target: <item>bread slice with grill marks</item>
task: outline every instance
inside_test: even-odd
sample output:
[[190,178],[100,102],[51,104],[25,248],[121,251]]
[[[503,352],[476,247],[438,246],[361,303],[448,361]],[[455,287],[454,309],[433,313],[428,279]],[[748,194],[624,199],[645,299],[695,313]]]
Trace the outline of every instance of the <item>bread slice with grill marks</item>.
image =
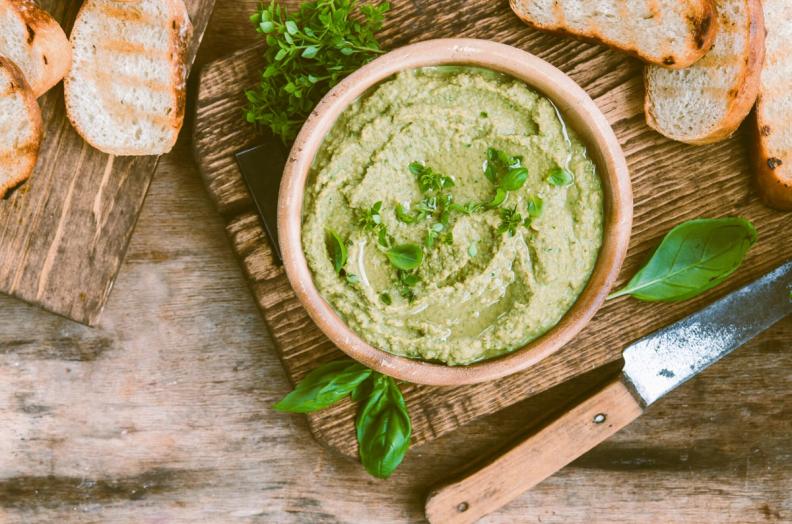
[[654,66],[647,67],[645,73],[646,96],[645,109],[647,124],[671,139],[692,144],[706,144],[726,139],[734,132],[749,113],[757,97],[765,49],[764,44],[765,35],[764,20],[760,0],[717,0],[719,32],[712,50],[700,61],[685,70],[671,70]]
[[68,117],[79,134],[94,147],[110,155],[157,155],[171,151],[183,123],[187,69],[187,45],[192,35],[192,28],[184,2],[180,0],[85,0],[78,14],[70,37],[73,54],[73,65],[65,81],[65,97]]
[[687,67],[703,57],[711,47],[716,33],[716,18],[713,0],[509,0],[513,11],[525,22],[539,29],[562,33],[602,43],[631,54],[647,62],[673,68]]
[[20,69],[10,59],[0,56],[0,198],[4,197],[9,190],[17,186],[29,178],[35,166],[43,134],[41,113],[34,94]]
[[66,36],[61,26],[32,0],[0,0],[0,54],[15,62],[22,72],[36,97],[41,96],[61,80],[69,69],[71,61],[71,50]]
[[767,28],[765,64],[761,76],[760,92],[756,107],[756,134],[757,184],[764,201],[771,206],[784,210],[792,210],[792,2],[788,0],[763,0],[763,6]]

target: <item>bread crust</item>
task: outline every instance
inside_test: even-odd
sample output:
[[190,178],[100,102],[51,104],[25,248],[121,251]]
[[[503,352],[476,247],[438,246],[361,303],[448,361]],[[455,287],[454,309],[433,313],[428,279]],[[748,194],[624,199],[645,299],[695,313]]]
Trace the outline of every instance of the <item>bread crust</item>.
[[671,69],[681,69],[692,65],[706,54],[714,44],[717,32],[717,12],[715,6],[715,0],[702,0],[702,13],[700,17],[690,21],[692,32],[697,48],[691,48],[688,54],[681,56],[669,56],[657,57],[644,52],[638,45],[627,47],[603,35],[593,32],[581,32],[572,30],[563,26],[540,24],[525,13],[519,6],[520,0],[509,0],[512,11],[525,23],[537,29],[555,34],[571,37],[588,42],[605,45],[635,57],[647,63]]
[[58,83],[67,73],[71,65],[71,50],[66,35],[58,22],[32,0],[3,0],[13,7],[27,28],[29,36],[28,43],[43,72],[42,77],[37,79],[29,79],[29,84],[36,97],[43,95]]
[[13,83],[16,87],[15,91],[21,94],[27,109],[31,124],[33,127],[34,141],[26,145],[21,151],[17,150],[16,154],[24,154],[28,161],[28,165],[16,176],[10,180],[0,185],[0,198],[4,198],[7,192],[30,178],[34,170],[43,138],[43,124],[40,110],[35,95],[20,69],[10,60],[0,55],[0,68],[9,71]]
[[760,96],[754,116],[753,129],[754,136],[753,147],[754,162],[756,166],[756,174],[755,179],[757,189],[762,200],[767,206],[784,211],[792,211],[792,166],[789,161],[785,162],[770,153],[763,139],[763,130],[767,124],[761,118],[762,104]]
[[[88,132],[82,126],[73,113],[70,94],[73,88],[71,76],[67,75],[64,81],[64,93],[67,117],[78,134],[93,147],[105,153],[118,156],[144,156],[162,154],[169,152],[175,144],[184,121],[186,101],[186,84],[188,68],[188,47],[191,41],[193,29],[186,6],[183,0],[164,0],[168,3],[171,16],[169,49],[173,59],[171,63],[171,76],[174,87],[174,110],[168,115],[169,125],[172,131],[170,141],[156,151],[146,150],[130,147],[108,147],[92,141]],[[82,16],[94,7],[95,2],[91,0],[85,0],[76,17],[73,28],[79,27]],[[75,35],[74,28],[71,37]]]
[[746,66],[741,75],[738,88],[728,93],[731,98],[727,106],[726,114],[719,124],[706,134],[692,137],[681,137],[668,135],[657,121],[652,110],[652,104],[649,95],[650,89],[648,69],[644,73],[644,83],[646,94],[644,104],[646,123],[651,127],[668,138],[693,145],[703,145],[717,142],[727,139],[734,133],[749,114],[759,94],[762,68],[764,63],[765,49],[765,23],[761,0],[746,0],[749,20],[749,35],[745,58]]

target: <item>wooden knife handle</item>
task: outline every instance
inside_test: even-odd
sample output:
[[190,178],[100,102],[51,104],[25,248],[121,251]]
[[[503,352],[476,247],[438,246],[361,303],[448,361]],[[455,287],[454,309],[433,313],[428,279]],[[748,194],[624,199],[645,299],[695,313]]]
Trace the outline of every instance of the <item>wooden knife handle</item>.
[[563,414],[504,454],[499,456],[483,467],[461,479],[436,489],[427,498],[425,512],[427,518],[431,524],[457,524],[470,523],[498,509],[550,476],[620,430],[639,416],[644,410],[620,379],[611,382],[593,395]]

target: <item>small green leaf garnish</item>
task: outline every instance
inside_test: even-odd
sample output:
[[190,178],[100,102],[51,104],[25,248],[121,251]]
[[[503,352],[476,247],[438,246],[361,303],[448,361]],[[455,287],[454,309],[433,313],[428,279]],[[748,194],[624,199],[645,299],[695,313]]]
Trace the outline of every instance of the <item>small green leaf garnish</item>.
[[508,231],[509,236],[514,236],[518,227],[520,226],[523,220],[521,214],[516,211],[516,206],[511,208],[502,208],[500,211],[501,222],[498,227],[497,231],[501,234],[507,233]]
[[418,184],[423,194],[439,192],[455,185],[453,181],[450,177],[434,171],[431,167],[425,166],[417,162],[412,162],[409,166],[409,171],[417,177]]
[[510,169],[501,181],[500,188],[506,191],[515,191],[520,189],[526,182],[528,175],[528,170],[521,166],[520,168]]
[[394,246],[389,249],[386,254],[392,265],[398,269],[405,270],[412,270],[419,267],[423,259],[423,249],[417,244],[408,243]]
[[492,200],[485,205],[486,207],[491,209],[499,207],[506,199],[507,193],[504,189],[498,188],[495,195]]
[[529,175],[528,170],[522,165],[522,156],[512,156],[500,150],[490,147],[487,151],[487,158],[484,163],[484,171],[485,175],[497,188],[495,197],[486,205],[489,209],[498,207],[505,201],[507,193],[511,191],[516,191],[523,187]]
[[676,226],[667,234],[647,264],[620,290],[611,294],[608,298],[630,295],[642,301],[678,301],[692,298],[720,284],[739,267],[746,253],[757,240],[757,231],[750,221],[737,217],[692,220]]
[[408,271],[398,270],[397,275],[400,296],[401,296],[411,302],[415,299],[415,292],[413,288],[418,284],[419,278],[415,274]]
[[392,304],[392,300],[391,295],[385,292],[382,292],[379,296],[380,300],[385,304],[387,305],[391,305]]
[[544,203],[542,197],[535,195],[528,198],[527,203],[527,210],[529,217],[534,218],[538,218],[542,215]]
[[391,248],[393,240],[391,236],[387,232],[384,226],[379,228],[377,236],[379,245],[385,248]]
[[326,232],[327,234],[327,241],[328,249],[333,266],[336,273],[340,274],[348,259],[348,251],[345,243],[336,232],[328,229]]
[[372,231],[377,230],[382,224],[382,218],[380,213],[382,208],[382,201],[378,201],[368,210],[358,210],[358,225],[365,230]]
[[411,224],[416,221],[416,217],[410,215],[407,209],[400,203],[395,207],[395,213],[398,220],[403,223],[407,224]]
[[351,284],[352,285],[358,284],[360,282],[360,278],[357,275],[349,273],[345,276],[347,283]]
[[484,204],[472,202],[469,202],[463,205],[453,203],[449,206],[449,210],[461,213],[466,215],[470,215],[482,211],[486,207]]
[[484,111],[483,111],[481,112],[480,113],[480,117],[483,118],[488,118],[488,113]]
[[574,176],[569,170],[559,167],[555,167],[548,172],[547,181],[552,185],[558,187],[567,186],[571,184],[574,180]]

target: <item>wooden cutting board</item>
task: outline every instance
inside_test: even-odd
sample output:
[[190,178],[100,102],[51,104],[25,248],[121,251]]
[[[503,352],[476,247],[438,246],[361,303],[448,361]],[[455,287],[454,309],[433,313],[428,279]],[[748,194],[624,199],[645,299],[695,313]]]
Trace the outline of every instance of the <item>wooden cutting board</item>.
[[[476,418],[490,414],[570,378],[619,360],[624,345],[697,309],[717,297],[765,273],[792,255],[792,216],[762,207],[752,186],[746,129],[726,142],[697,148],[667,140],[644,125],[641,63],[605,48],[527,29],[512,13],[506,1],[476,0],[396,0],[381,37],[387,48],[436,37],[475,37],[496,40],[530,51],[564,70],[590,94],[612,124],[628,159],[634,188],[636,208],[633,237],[620,281],[628,279],[643,263],[665,233],[677,223],[691,218],[739,215],[752,219],[760,231],[760,241],[751,251],[744,265],[726,284],[697,299],[679,304],[647,304],[627,298],[607,303],[588,327],[561,351],[527,371],[491,383],[453,388],[407,385],[403,387],[414,426],[414,445],[434,439]],[[282,268],[277,265],[235,163],[233,153],[258,141],[255,130],[243,122],[244,90],[255,86],[263,65],[261,48],[250,48],[207,65],[201,73],[194,134],[195,155],[210,195],[227,223],[227,231],[291,380],[297,381],[322,362],[342,355],[314,326],[292,292]],[[308,416],[311,429],[319,441],[353,457],[357,453],[353,427],[356,407],[349,400],[330,409]]]
[[[0,200],[0,291],[80,322],[92,325],[96,322],[107,300],[157,165],[158,157],[113,157],[95,150],[78,136],[65,116],[62,83],[39,99],[46,133],[33,177],[4,200]],[[185,0],[195,32],[189,50],[189,65],[193,61],[214,5],[214,0]],[[39,0],[39,4],[58,20],[68,34],[82,2],[75,0]]]

